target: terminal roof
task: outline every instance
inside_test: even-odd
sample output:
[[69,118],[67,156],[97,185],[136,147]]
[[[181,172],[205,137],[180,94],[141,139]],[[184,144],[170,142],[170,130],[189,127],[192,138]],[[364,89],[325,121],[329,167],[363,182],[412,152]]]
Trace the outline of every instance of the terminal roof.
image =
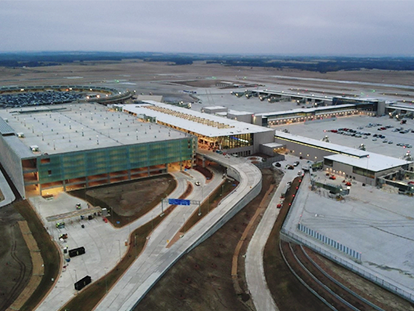
[[329,151],[337,153],[344,154],[351,156],[355,158],[361,158],[366,157],[370,154],[366,151],[340,145],[335,144],[314,139],[288,133],[281,131],[276,130],[275,133],[276,140],[278,137],[299,142],[305,144],[317,147],[326,149]]
[[216,137],[252,133],[257,133],[274,131],[270,129],[255,125],[209,114],[199,112],[179,107],[152,101],[147,101],[147,104],[139,105],[122,105],[123,109],[132,113],[156,117],[158,121],[198,134],[209,137]]
[[262,93],[272,95],[286,96],[297,97],[310,98],[314,98],[320,100],[332,100],[333,97],[332,96],[313,94],[307,94],[290,92],[282,91],[269,90],[265,89],[267,90],[254,90],[254,92],[258,93]]
[[344,109],[355,108],[355,105],[351,104],[342,104],[344,105],[327,106],[311,108],[298,108],[285,111],[268,112],[262,113],[257,113],[254,115],[264,117],[282,115],[290,114],[311,113],[315,113],[320,112],[322,113],[331,110],[337,110],[342,108]]

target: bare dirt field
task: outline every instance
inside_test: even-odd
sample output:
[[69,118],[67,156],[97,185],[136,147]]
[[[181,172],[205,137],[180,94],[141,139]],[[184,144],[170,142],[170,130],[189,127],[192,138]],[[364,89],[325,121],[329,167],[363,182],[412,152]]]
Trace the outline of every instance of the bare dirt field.
[[[51,240],[49,235],[36,215],[34,211],[27,201],[19,200],[0,209],[0,217],[1,221],[0,226],[2,241],[0,244],[0,272],[2,276],[2,280],[0,283],[0,310],[6,310],[21,293],[27,285],[31,277],[32,271],[40,271],[37,269],[33,270],[33,263],[30,253],[17,222],[25,220],[33,238],[35,239],[43,260],[45,262],[40,284],[37,280],[38,287],[30,290],[32,294],[19,310],[33,310],[53,285],[59,270],[61,260],[57,249]],[[38,263],[39,258],[34,260]]]
[[[295,80],[293,77],[333,80],[351,81],[414,86],[414,72],[408,71],[372,70],[343,71],[324,73],[293,70],[280,70],[272,68],[246,67],[230,67],[217,64],[207,64],[203,62],[195,62],[191,65],[170,65],[160,62],[144,62],[140,60],[127,60],[119,62],[88,62],[68,64],[57,66],[30,68],[8,68],[0,67],[0,86],[14,85],[81,84],[85,83],[108,84],[122,88],[149,90],[161,92],[165,91],[175,93],[182,88],[182,84],[206,87],[212,87],[221,81],[233,82],[239,84],[256,82],[254,83],[275,84],[282,83],[297,87],[307,86],[309,89],[313,86],[329,87],[327,82],[311,80],[307,81]],[[358,86],[351,84],[336,84],[340,88],[349,89]],[[280,76],[286,77],[283,80]]]
[[0,249],[0,271],[2,275],[0,285],[0,310],[5,310],[17,297],[27,284],[31,275],[32,268],[32,264],[29,251],[24,240],[20,229],[17,222],[25,219],[18,213],[14,209],[12,205],[9,205],[0,209],[0,234],[1,238]]

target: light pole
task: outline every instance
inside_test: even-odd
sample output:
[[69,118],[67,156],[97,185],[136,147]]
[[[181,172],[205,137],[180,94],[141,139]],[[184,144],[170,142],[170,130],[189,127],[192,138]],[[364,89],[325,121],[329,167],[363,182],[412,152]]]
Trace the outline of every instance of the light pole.
[[163,207],[164,209],[163,205],[164,201],[166,198],[165,196],[163,199],[162,197],[161,204],[161,212],[160,216],[161,218],[164,214]]
[[116,240],[118,241],[119,251],[119,263],[121,260],[121,245],[120,240]]

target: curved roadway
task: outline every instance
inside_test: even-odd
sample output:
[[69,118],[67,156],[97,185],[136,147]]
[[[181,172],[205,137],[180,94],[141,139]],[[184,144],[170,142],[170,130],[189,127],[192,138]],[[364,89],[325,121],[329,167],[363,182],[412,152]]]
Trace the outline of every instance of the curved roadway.
[[[272,297],[267,285],[264,271],[263,256],[265,246],[277,217],[279,213],[279,209],[277,209],[277,205],[280,201],[281,194],[285,189],[287,182],[291,181],[297,176],[299,169],[293,170],[284,170],[284,175],[267,208],[247,248],[245,265],[246,281],[256,310],[261,311],[275,311],[279,310]],[[284,166],[284,162],[282,162],[282,167]]]
[[[166,248],[167,240],[172,238],[181,227],[187,214],[189,207],[183,207],[175,209],[174,213],[168,216],[171,220],[160,224],[156,229],[150,239],[144,251],[124,275],[104,298],[97,307],[96,310],[132,310],[142,298],[162,276],[179,258],[193,247],[208,237],[232,216],[233,207],[240,205],[240,202],[249,197],[258,187],[261,188],[261,173],[254,165],[234,158],[230,159],[218,154],[207,155],[216,161],[238,172],[240,179],[238,187],[231,193],[206,217],[201,220],[188,232],[174,244],[170,248]],[[213,180],[208,183],[204,188],[204,196],[212,192],[220,183],[221,177],[220,175],[217,183]],[[195,192],[192,198],[197,199]],[[197,210],[196,206],[193,210]]]
[[[84,246],[87,254],[70,259],[72,260],[68,263],[64,263],[65,267],[48,296],[42,302],[37,309],[43,311],[58,310],[76,294],[74,287],[75,282],[86,275],[90,275],[93,281],[99,279],[116,266],[127,250],[123,242],[128,239],[129,234],[161,213],[161,204],[157,205],[154,209],[135,221],[129,225],[119,229],[115,228],[108,223],[103,222],[99,217],[89,221],[66,221],[66,228],[60,230],[55,228],[54,223],[47,223],[46,217],[64,212],[73,211],[75,204],[80,202],[79,198],[73,197],[66,193],[61,193],[52,200],[46,200],[41,197],[34,197],[29,199],[42,219],[48,231],[61,249],[67,245],[69,249]],[[195,180],[202,180],[203,175],[193,169],[188,173],[176,172],[170,173],[177,179],[177,186],[169,197],[174,198],[180,197],[187,190],[187,182],[192,182]],[[69,239],[64,243],[59,242],[58,237],[60,233],[68,233]],[[81,223],[86,227],[81,229]],[[81,205],[86,206],[86,201]]]

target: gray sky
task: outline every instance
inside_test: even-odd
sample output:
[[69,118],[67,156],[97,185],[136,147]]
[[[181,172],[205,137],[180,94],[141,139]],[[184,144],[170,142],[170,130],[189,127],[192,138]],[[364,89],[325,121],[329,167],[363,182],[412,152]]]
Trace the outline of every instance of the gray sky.
[[38,1],[0,0],[0,52],[17,51],[135,51],[210,53],[229,53],[331,55],[404,55],[414,56],[414,0],[396,1],[359,0],[355,1],[346,0],[304,1],[293,0],[287,1],[278,0],[270,1],[175,1],[93,0],[75,1],[70,0]]

